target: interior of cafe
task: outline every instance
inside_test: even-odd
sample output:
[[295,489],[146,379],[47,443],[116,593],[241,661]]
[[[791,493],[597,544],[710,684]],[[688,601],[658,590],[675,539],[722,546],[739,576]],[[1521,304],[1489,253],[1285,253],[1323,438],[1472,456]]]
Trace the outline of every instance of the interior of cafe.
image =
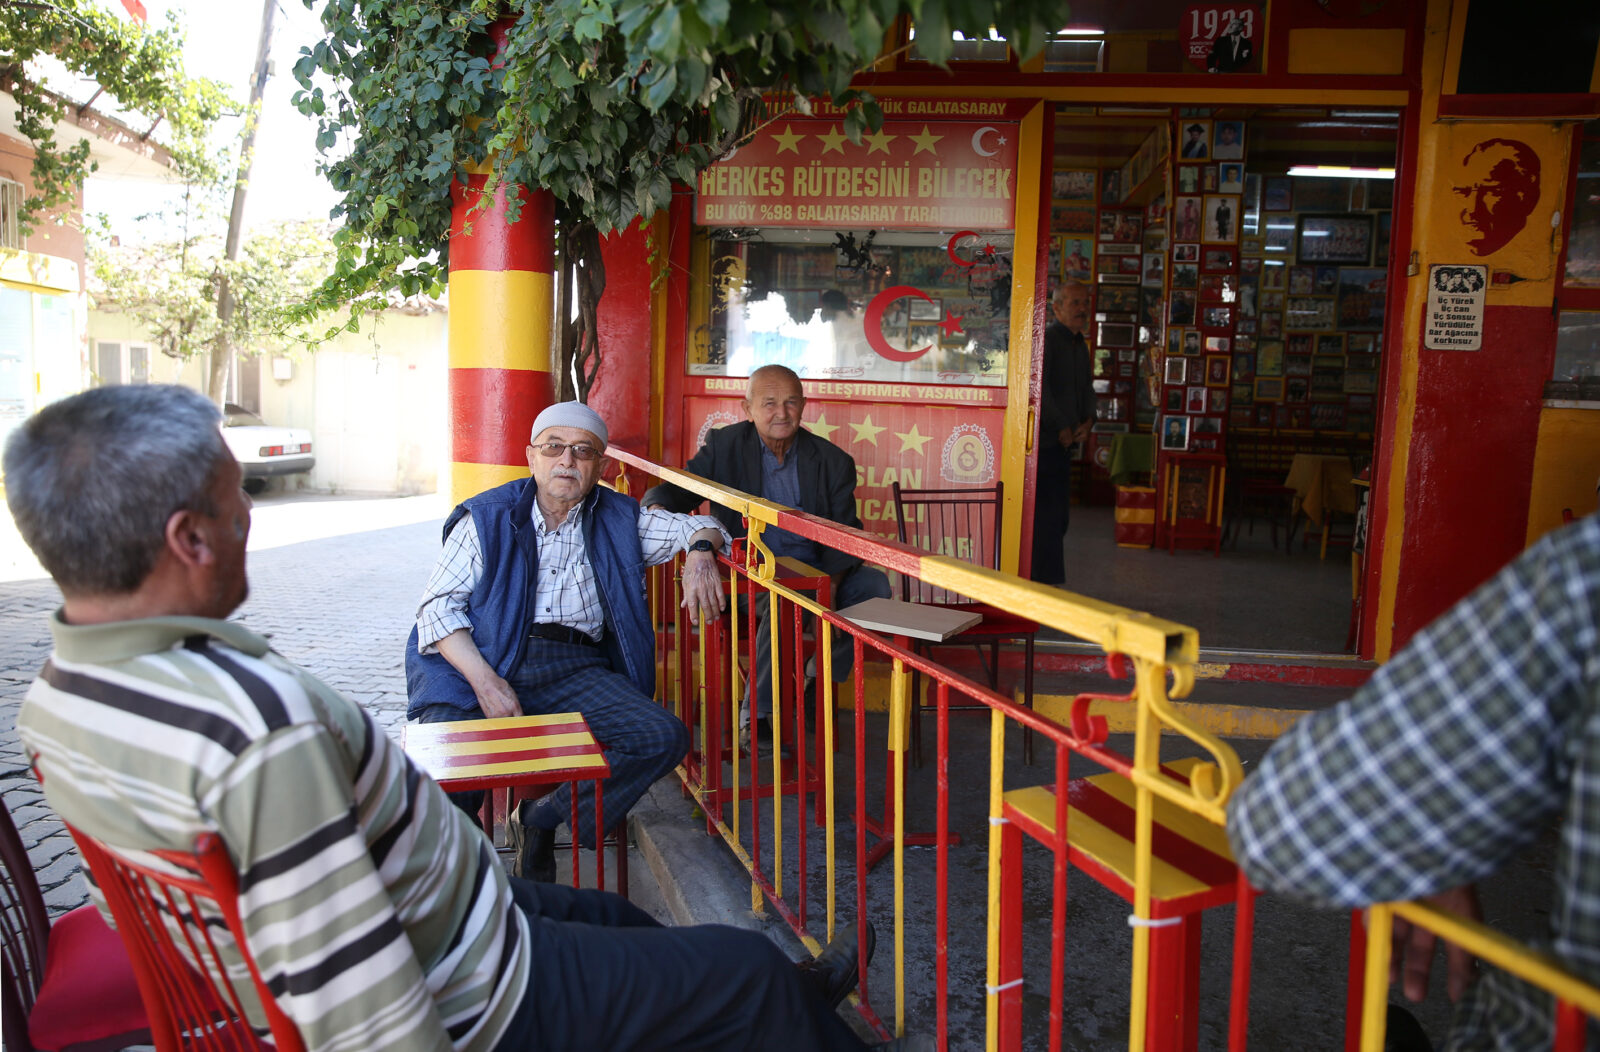
[[[1356,650],[1362,511],[1375,442],[1399,112],[1313,107],[1059,107],[1055,111],[1046,271],[1049,285],[1080,280],[1094,289],[1092,347],[1098,423],[1076,466],[1074,524],[1067,537],[1070,586],[1099,598],[1151,608],[1197,627],[1208,645],[1221,648],[1335,654]],[[1148,558],[1170,537],[1173,557]]]

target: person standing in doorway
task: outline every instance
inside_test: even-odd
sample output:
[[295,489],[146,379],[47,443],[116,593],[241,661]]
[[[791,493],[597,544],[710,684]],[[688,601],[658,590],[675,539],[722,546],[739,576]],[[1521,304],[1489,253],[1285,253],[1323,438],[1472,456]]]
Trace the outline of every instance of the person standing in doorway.
[[1031,577],[1036,582],[1056,585],[1065,584],[1063,542],[1069,521],[1072,448],[1086,439],[1095,422],[1091,359],[1084,335],[1090,315],[1090,291],[1084,284],[1069,281],[1057,289],[1052,300],[1053,323],[1046,329],[1042,362],[1041,399]]

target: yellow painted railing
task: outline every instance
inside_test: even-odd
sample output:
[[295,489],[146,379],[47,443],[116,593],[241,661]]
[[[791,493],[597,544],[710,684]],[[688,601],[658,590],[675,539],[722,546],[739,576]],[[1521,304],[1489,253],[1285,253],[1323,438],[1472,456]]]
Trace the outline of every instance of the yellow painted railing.
[[[853,887],[857,923],[866,911],[870,853],[865,838],[875,822],[866,803],[867,657],[889,668],[885,822],[875,849],[893,862],[892,941],[895,986],[892,1027],[880,1021],[870,992],[863,986],[858,1010],[881,1034],[906,1032],[906,752],[911,670],[929,679],[938,714],[935,890],[936,1025],[941,1048],[946,1042],[949,824],[947,717],[951,694],[975,700],[990,708],[986,928],[986,1048],[1018,1047],[1014,1030],[1001,1032],[1008,1004],[1020,1011],[1020,992],[1000,980],[1008,933],[1002,932],[1002,838],[1008,834],[1006,732],[1015,723],[1055,746],[1055,786],[1067,782],[1066,758],[1073,753],[1099,762],[1131,783],[1133,800],[1132,959],[1127,1045],[1133,1051],[1148,1044],[1151,929],[1171,922],[1152,914],[1154,814],[1159,802],[1221,828],[1228,798],[1243,778],[1234,749],[1183,716],[1172,703],[1192,690],[1199,641],[1192,627],[869,536],[614,449],[609,454],[623,465],[617,488],[638,494],[641,479],[667,481],[745,516],[747,560],[726,565],[730,595],[747,597],[765,591],[771,604],[774,742],[766,762],[741,751],[736,733],[744,672],[738,660],[756,617],[728,616],[715,626],[686,624],[671,574],[658,574],[653,582],[663,699],[691,723],[696,749],[679,773],[706,816],[708,831],[721,837],[752,876],[752,908],[774,908],[814,953],[822,943],[810,930],[807,797],[813,797],[824,857],[825,939],[838,925],[841,871],[835,793],[841,776],[853,775],[855,848]],[[1068,723],[1056,723],[926,657],[840,618],[808,592],[785,584],[761,538],[768,527],[777,527],[1095,644],[1132,670],[1134,684],[1128,695],[1094,695],[1134,706],[1132,756],[1110,752],[1085,695]],[[1582,1031],[1582,1013],[1600,1016],[1600,992],[1572,977],[1552,959],[1472,922],[1415,903],[1375,906],[1370,915],[1359,1048],[1382,1049],[1390,918],[1397,912],[1556,995]],[[795,706],[783,707],[785,677],[800,697],[801,663],[780,667],[781,636],[791,634],[799,654],[802,613],[813,619],[818,670],[818,755],[808,759],[803,736],[787,766],[783,754]],[[835,632],[848,633],[856,649],[852,679],[855,771],[838,766],[830,643]],[[1249,921],[1241,914],[1244,946],[1236,947],[1232,1047],[1243,1049],[1248,998]],[[1189,738],[1205,755],[1181,779],[1159,760],[1163,732]],[[1063,912],[1067,837],[1063,820],[1053,841]],[[1051,1048],[1061,1041],[1059,990],[1052,1001]],[[1052,916],[1057,942],[1053,966],[1059,969],[1061,917]],[[785,858],[785,835],[794,836],[798,857]],[[1254,894],[1240,881],[1239,901],[1247,906]]]

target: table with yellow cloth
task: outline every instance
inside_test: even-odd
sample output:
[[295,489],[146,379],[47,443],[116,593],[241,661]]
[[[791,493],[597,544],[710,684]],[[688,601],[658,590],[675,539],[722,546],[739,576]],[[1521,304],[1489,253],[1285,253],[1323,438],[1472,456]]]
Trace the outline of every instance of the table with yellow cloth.
[[1295,454],[1284,484],[1295,491],[1297,505],[1311,522],[1322,528],[1329,511],[1354,515],[1358,507],[1356,491],[1352,484],[1354,473],[1350,458],[1343,455]]

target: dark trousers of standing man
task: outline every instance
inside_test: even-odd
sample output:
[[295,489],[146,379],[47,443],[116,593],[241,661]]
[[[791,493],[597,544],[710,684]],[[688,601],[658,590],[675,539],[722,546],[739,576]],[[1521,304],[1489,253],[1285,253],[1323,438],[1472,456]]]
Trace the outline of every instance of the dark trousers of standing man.
[[1041,443],[1037,463],[1031,578],[1035,582],[1056,585],[1065,584],[1063,545],[1069,522],[1071,477],[1071,452],[1052,437]]

